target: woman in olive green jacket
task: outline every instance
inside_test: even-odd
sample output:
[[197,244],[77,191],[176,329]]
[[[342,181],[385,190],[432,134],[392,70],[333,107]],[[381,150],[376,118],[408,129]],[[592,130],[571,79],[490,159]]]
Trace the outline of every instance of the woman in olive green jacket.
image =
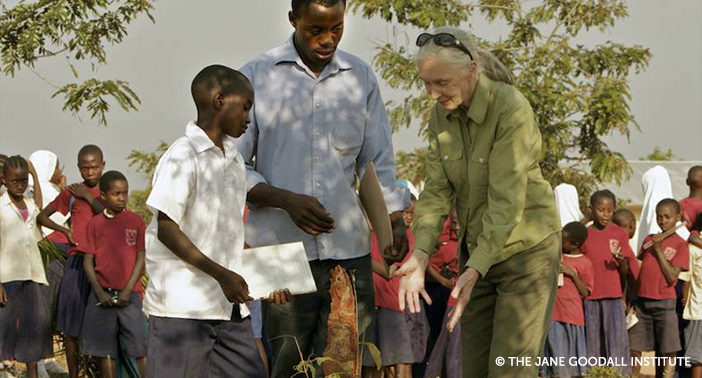
[[555,299],[560,256],[560,224],[552,189],[542,176],[539,164],[542,153],[541,135],[528,100],[513,86],[514,76],[490,53],[479,48],[467,32],[454,28],[440,28],[431,33],[422,33],[417,40],[419,48],[417,60],[420,76],[428,92],[436,102],[428,127],[429,144],[425,187],[416,206],[413,228],[415,243],[413,257],[395,274],[400,277],[400,303],[414,313],[420,310],[419,296],[430,302],[423,285],[425,269],[452,203],[456,203],[461,228],[459,252],[462,272],[452,293],[458,300],[449,321],[450,330],[461,320],[464,377],[537,377],[536,359],[543,354],[543,345]]

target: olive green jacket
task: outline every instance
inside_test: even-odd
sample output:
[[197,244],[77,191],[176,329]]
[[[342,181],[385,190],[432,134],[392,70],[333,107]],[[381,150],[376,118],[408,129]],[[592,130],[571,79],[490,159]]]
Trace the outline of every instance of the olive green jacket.
[[432,254],[445,219],[455,197],[461,230],[458,240],[465,241],[469,251],[460,251],[463,261],[469,252],[466,267],[472,267],[484,276],[492,266],[505,260],[519,252],[529,249],[560,229],[560,222],[551,185],[542,177],[539,164],[542,154],[542,140],[531,106],[525,97],[511,85],[491,80],[481,74],[468,111],[462,108],[452,111],[445,110],[436,104],[428,126],[429,147],[427,157],[427,176],[424,189],[416,206],[413,224],[415,248]]

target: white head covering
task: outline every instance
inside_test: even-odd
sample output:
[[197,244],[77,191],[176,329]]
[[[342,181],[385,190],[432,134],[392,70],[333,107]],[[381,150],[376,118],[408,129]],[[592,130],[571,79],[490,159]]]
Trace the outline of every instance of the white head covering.
[[[648,235],[660,233],[661,230],[657,223],[656,216],[656,206],[662,200],[668,198],[673,198],[672,187],[671,181],[668,172],[661,166],[655,166],[649,170],[643,175],[642,182],[642,186],[644,193],[644,202],[638,229],[637,234],[638,234],[637,251],[641,248],[645,239]],[[677,230],[677,234],[686,240],[690,237],[689,231],[684,227]]]
[[[56,185],[50,182],[56,168],[58,161],[56,154],[46,150],[37,150],[30,155],[29,160],[34,166],[39,182],[39,186],[32,182],[33,190],[40,189],[42,194],[42,201],[44,207],[48,206],[59,194],[60,190]],[[66,222],[70,215],[65,216],[58,212],[56,212],[49,218],[56,223],[63,226]],[[55,231],[47,228],[42,228],[45,236]]]
[[580,210],[579,205],[578,193],[574,185],[564,183],[557,186],[554,190],[557,208],[560,215],[561,223],[562,227],[569,223],[576,221],[579,221],[585,217]]

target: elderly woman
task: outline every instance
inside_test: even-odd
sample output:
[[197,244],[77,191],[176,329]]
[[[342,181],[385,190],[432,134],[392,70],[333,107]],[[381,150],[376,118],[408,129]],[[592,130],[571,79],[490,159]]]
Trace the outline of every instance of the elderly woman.
[[[473,37],[464,31],[454,28],[440,28],[431,33],[423,33],[417,38],[419,72],[427,91],[436,101],[428,127],[429,142],[425,188],[416,206],[413,230],[416,239],[413,256],[395,275],[401,277],[399,294],[402,308],[407,304],[411,312],[420,311],[419,295],[431,302],[424,289],[425,269],[452,203],[456,201],[461,231],[459,253],[462,272],[451,295],[459,300],[447,324],[450,330],[461,320],[463,377],[533,377],[537,375],[536,358],[542,354],[544,341],[556,295],[561,242],[560,225],[552,189],[542,176],[539,165],[542,154],[541,135],[529,102],[513,85],[513,75],[490,53],[478,47]],[[523,363],[519,364],[508,357],[519,357]],[[525,364],[524,356],[532,360]]]

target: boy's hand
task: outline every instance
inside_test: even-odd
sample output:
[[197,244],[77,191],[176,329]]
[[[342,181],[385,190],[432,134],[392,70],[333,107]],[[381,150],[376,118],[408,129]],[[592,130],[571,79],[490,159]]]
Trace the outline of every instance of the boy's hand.
[[94,196],[89,192],[88,188],[85,184],[81,183],[75,183],[68,186],[67,188],[71,194],[77,198],[83,199],[90,202],[94,199]]
[[409,251],[409,244],[406,233],[406,227],[403,216],[403,212],[399,211],[390,214],[390,219],[393,235],[393,244],[387,247],[383,252],[383,256],[386,261],[391,264],[397,262],[401,262],[405,257]]
[[449,289],[453,289],[453,280],[442,278],[439,283],[444,287]]
[[118,307],[125,307],[129,305],[131,301],[131,295],[132,295],[131,291],[123,290],[121,290],[118,297],[117,301],[115,305]]
[[0,284],[0,307],[2,307],[6,305],[8,301],[8,299],[7,294],[2,284]]
[[115,306],[115,302],[113,299],[105,290],[101,289],[95,293],[99,301],[100,305],[101,306],[107,308],[113,307],[114,304]]
[[222,278],[218,280],[218,282],[227,299],[232,303],[241,304],[253,300],[253,298],[249,296],[249,291],[248,286],[243,277],[231,271],[227,271]]
[[572,277],[577,277],[577,272],[571,267],[565,264],[561,263],[560,265],[559,272],[562,273],[567,276]]
[[280,305],[287,303],[291,301],[291,295],[289,290],[287,289],[282,289],[284,290],[279,290],[271,293],[268,298],[267,300],[273,304]]
[[78,245],[78,243],[76,243],[71,230],[69,229],[65,229],[61,231],[66,237],[68,241],[71,245]]
[[391,280],[392,278],[392,277],[399,268],[399,266],[395,264],[394,264],[389,267],[389,276]]
[[330,233],[335,227],[335,222],[331,215],[317,199],[316,197],[292,193],[286,202],[285,209],[293,221],[300,229],[309,234],[315,236],[321,233]]

